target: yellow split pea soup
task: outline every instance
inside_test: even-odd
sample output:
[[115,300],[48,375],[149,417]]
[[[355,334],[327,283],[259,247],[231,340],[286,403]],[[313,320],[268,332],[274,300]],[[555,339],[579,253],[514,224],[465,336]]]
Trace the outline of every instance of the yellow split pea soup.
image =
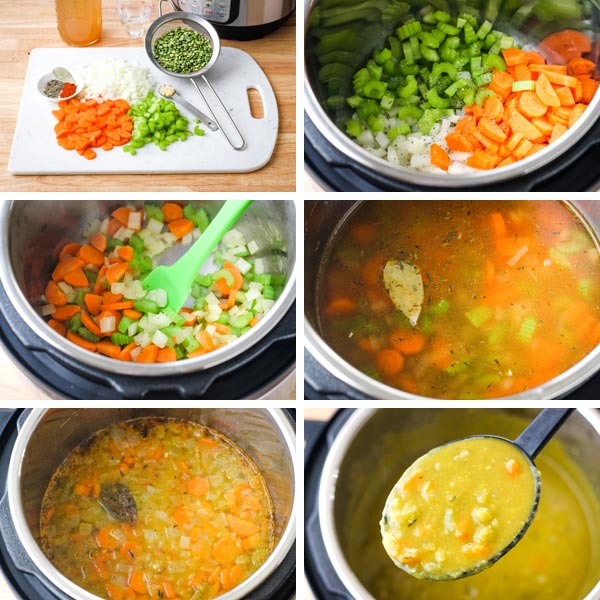
[[502,552],[523,535],[537,506],[539,490],[539,473],[521,450],[510,442],[499,438],[483,436],[464,439],[438,447],[418,459],[404,473],[392,490],[387,500],[380,525],[385,549],[396,565],[416,577],[422,579],[455,579],[479,572],[497,560]]
[[583,222],[566,204],[558,201],[421,201],[367,201],[351,213],[329,244],[318,278],[319,325],[324,339],[341,356],[359,370],[382,383],[417,395],[436,398],[475,399],[506,396],[524,392],[558,376],[590,353],[600,343],[600,258],[596,241]]
[[99,432],[73,450],[53,476],[43,499],[41,514],[41,541],[44,552],[60,572],[86,590],[109,600],[148,600],[152,599],[209,600],[235,587],[257,570],[270,554],[273,542],[273,513],[271,499],[264,479],[250,458],[230,440],[216,431],[189,421],[158,418],[143,418],[116,424]]

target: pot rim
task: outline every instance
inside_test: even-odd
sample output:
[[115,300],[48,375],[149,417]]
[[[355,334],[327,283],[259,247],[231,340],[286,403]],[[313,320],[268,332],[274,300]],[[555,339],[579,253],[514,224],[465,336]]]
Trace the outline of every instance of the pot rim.
[[[343,553],[335,525],[334,510],[336,488],[341,464],[357,434],[376,412],[386,409],[378,408],[357,408],[350,416],[340,429],[332,444],[323,467],[319,483],[318,504],[319,524],[327,554],[337,575],[356,600],[376,600],[364,586],[358,578],[348,563]],[[596,409],[590,408],[578,408],[577,411],[600,436],[600,417]],[[600,581],[581,600],[592,600],[600,596]],[[501,406],[496,408],[502,410]]]
[[[388,161],[373,155],[353,141],[336,126],[322,107],[316,96],[311,83],[305,52],[304,71],[304,85],[305,111],[319,132],[339,151],[351,161],[394,180],[406,182],[417,185],[444,188],[458,188],[497,183],[530,174],[563,155],[587,133],[600,113],[600,93],[596,93],[583,115],[565,134],[542,150],[528,157],[506,166],[486,171],[462,174],[455,174],[422,172],[408,167],[394,165]],[[306,41],[310,13],[319,0],[305,0],[305,11],[304,18],[305,26],[304,37]]]
[[[14,308],[32,331],[44,342],[49,344],[62,355],[75,359],[88,366],[108,373],[144,377],[177,376],[215,367],[234,358],[254,346],[275,328],[294,303],[296,294],[296,275],[297,263],[294,249],[294,260],[285,286],[282,293],[271,310],[262,318],[258,324],[235,341],[207,354],[190,359],[181,360],[170,363],[159,363],[149,364],[119,361],[100,354],[86,351],[53,330],[35,310],[24,295],[16,280],[12,265],[7,231],[13,205],[17,200],[0,200],[0,233],[2,231],[0,247],[0,280]],[[295,215],[297,211],[296,200],[282,200],[282,202],[292,202]]]
[[[421,400],[431,400],[448,401],[453,399],[438,399],[431,397],[412,394],[377,381],[350,364],[331,348],[304,314],[305,346],[317,362],[343,383],[371,397],[379,399]],[[600,371],[600,344],[599,344],[579,361],[552,379],[537,386],[519,393],[500,397],[495,400],[530,400],[555,399],[578,388]],[[594,241],[598,252],[600,253],[600,238],[592,228],[584,213],[570,200],[558,200],[564,203],[579,220]],[[350,210],[355,210],[361,201],[357,201]],[[478,400],[494,400],[482,398]]]
[[[43,418],[51,409],[32,409],[20,429],[11,454],[7,477],[7,491],[10,514],[19,539],[29,556],[45,577],[55,586],[77,600],[101,600],[103,599],[80,587],[62,574],[48,559],[34,538],[27,524],[23,508],[20,485],[21,466],[31,435]],[[267,411],[277,426],[283,437],[290,456],[294,481],[294,491],[289,518],[281,538],[265,562],[249,577],[233,589],[218,597],[221,600],[240,600],[266,580],[282,563],[295,542],[296,505],[297,497],[295,450],[296,435],[292,423],[281,408],[263,408],[259,410]]]

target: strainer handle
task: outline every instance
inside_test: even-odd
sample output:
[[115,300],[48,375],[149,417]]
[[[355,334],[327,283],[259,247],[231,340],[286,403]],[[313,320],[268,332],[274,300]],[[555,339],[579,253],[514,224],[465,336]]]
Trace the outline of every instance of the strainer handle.
[[202,79],[218,102],[222,109],[222,111],[226,116],[237,135],[239,142],[234,143],[222,125],[215,116],[215,114],[195,78],[191,79],[194,85],[201,96],[213,117],[214,120],[217,121],[222,132],[228,142],[233,149],[240,151],[246,148],[246,143],[242,135],[226,107],[215,89],[206,77],[202,75]]
[[171,0],[160,0],[159,3],[159,14],[161,18],[163,16],[162,5],[163,7],[163,2],[167,2],[173,8],[173,12],[178,10],[173,1]]

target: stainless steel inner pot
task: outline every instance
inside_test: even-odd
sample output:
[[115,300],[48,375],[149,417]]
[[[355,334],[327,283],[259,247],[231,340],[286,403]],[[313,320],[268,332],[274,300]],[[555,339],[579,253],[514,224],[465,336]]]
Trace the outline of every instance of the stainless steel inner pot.
[[[289,200],[255,201],[235,226],[245,234],[248,241],[255,240],[262,250],[254,256],[263,258],[267,271],[286,273],[288,280],[280,297],[271,310],[259,324],[236,341],[201,357],[163,364],[143,364],[122,362],[84,350],[53,331],[41,317],[42,295],[58,258],[59,249],[69,241],[80,240],[84,230],[93,220],[104,218],[124,202],[104,200],[66,201],[35,201],[18,200],[0,202],[0,279],[15,309],[31,329],[44,341],[70,357],[88,365],[108,372],[141,376],[158,376],[183,374],[215,366],[229,360],[252,347],[271,331],[288,311],[295,299],[295,202]],[[223,201],[195,201],[203,206],[212,218],[218,211]],[[165,254],[164,264],[170,264],[184,252],[187,247],[177,246]],[[143,202],[133,202],[141,209]]]
[[188,419],[220,431],[241,447],[253,460],[265,478],[273,500],[275,516],[275,547],[267,561],[253,574],[238,586],[220,597],[223,600],[237,600],[244,597],[275,572],[294,544],[295,538],[295,470],[294,466],[295,434],[292,424],[281,409],[124,409],[60,409],[32,410],[22,424],[11,457],[8,474],[7,491],[11,515],[20,541],[28,555],[47,578],[70,598],[77,600],[100,600],[97,596],[84,590],[62,575],[45,556],[39,544],[39,521],[42,498],[52,474],[73,448],[96,432],[115,423],[134,418],[157,416]]
[[[581,119],[559,139],[538,153],[505,167],[465,174],[421,173],[413,169],[397,166],[366,151],[345,134],[335,123],[347,120],[352,113],[329,110],[326,105],[328,95],[327,82],[320,79],[321,67],[315,55],[316,44],[326,33],[335,33],[328,40],[328,51],[333,58],[336,51],[343,53],[351,51],[352,59],[344,55],[336,60],[343,63],[347,76],[342,83],[341,95],[352,96],[351,76],[370,58],[374,48],[381,47],[387,37],[398,26],[397,22],[383,23],[376,17],[378,9],[371,9],[369,21],[349,21],[340,17],[336,26],[323,26],[324,4],[328,9],[338,8],[326,0],[305,0],[305,75],[304,84],[306,112],[320,133],[352,162],[371,168],[375,172],[392,179],[422,185],[455,188],[496,183],[528,174],[566,154],[570,148],[580,140],[600,116],[600,94],[596,94]],[[544,24],[542,16],[547,15],[547,0],[535,0],[525,3],[497,3],[501,8],[493,27],[512,36],[521,44],[534,46],[549,33],[567,28],[584,29],[597,41],[600,25],[598,7],[592,2],[582,0],[571,3],[581,17],[559,16]],[[456,8],[465,4],[454,0],[445,3],[455,15],[462,12]],[[426,2],[405,0],[411,7],[411,13],[416,13]],[[364,4],[364,0],[347,0],[346,4]],[[598,63],[597,44],[593,61]],[[512,6],[510,10],[505,9],[504,4]],[[333,84],[337,87],[339,82],[335,79]]]
[[[365,535],[355,523],[367,526],[378,523],[385,498],[402,472],[417,458],[433,447],[460,437],[482,433],[481,419],[485,418],[486,433],[509,436],[515,432],[506,431],[502,425],[490,426],[490,413],[507,413],[532,418],[540,411],[529,409],[357,409],[340,430],[329,452],[320,480],[318,502],[320,528],[328,555],[339,578],[355,600],[375,600],[361,578],[376,573],[379,565],[387,565],[389,559],[382,547],[373,550],[373,554],[380,552],[381,556],[375,559],[369,551],[369,573],[361,572],[349,564],[348,553],[353,544]],[[573,414],[557,435],[570,457],[585,473],[598,498],[600,499],[600,471],[597,458],[600,451],[600,412],[596,409],[582,409]],[[391,440],[398,440],[400,435],[411,450],[390,457]],[[600,585],[599,581],[582,600],[600,600]]]
[[[325,257],[329,242],[352,212],[362,201],[338,200],[306,200],[305,205],[305,271],[304,275],[305,333],[305,346],[316,360],[333,375],[348,385],[371,397],[385,399],[416,399],[420,397],[386,385],[366,375],[341,358],[326,342],[322,337],[319,323],[317,287],[319,271]],[[537,387],[506,398],[523,399],[543,399],[556,398],[578,388],[600,370],[600,345],[581,361],[555,378]],[[586,223],[597,239],[600,239],[600,202],[592,200],[574,200],[567,203]],[[401,218],[401,200],[396,200],[399,207],[399,218]]]

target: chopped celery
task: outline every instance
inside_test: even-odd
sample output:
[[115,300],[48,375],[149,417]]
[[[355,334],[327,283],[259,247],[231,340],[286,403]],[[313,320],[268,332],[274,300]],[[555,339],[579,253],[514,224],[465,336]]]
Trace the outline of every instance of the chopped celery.
[[78,313],[68,321],[68,328],[71,332],[76,333],[81,326],[81,318],[80,313]]
[[163,213],[160,207],[154,204],[150,203],[144,203],[144,207],[146,214],[148,220],[153,219],[161,223],[164,223],[164,218]]
[[199,285],[206,288],[210,287],[213,281],[212,275],[208,274],[202,274],[198,273],[195,278],[194,281]]
[[524,80],[520,81],[515,81],[512,86],[512,91],[514,92],[530,90],[530,91],[535,90],[536,82],[532,80]]
[[78,328],[77,332],[79,336],[88,341],[94,343],[96,343],[100,341],[100,337],[97,336],[93,334],[90,330],[83,326],[82,326]]
[[150,300],[144,299],[139,300],[134,300],[134,309],[140,312],[158,314],[159,310],[157,303]]
[[552,247],[549,251],[549,257],[554,263],[562,268],[569,269],[571,268],[571,264],[569,258],[559,251],[556,247]]
[[528,315],[523,321],[517,335],[520,341],[525,342],[530,342],[534,334],[538,324],[538,320],[534,317]]
[[110,337],[112,343],[116,345],[126,345],[132,342],[133,338],[123,333],[113,333]]
[[484,305],[479,305],[469,311],[465,315],[469,321],[474,327],[479,328],[493,316],[493,310],[491,307]]
[[127,332],[128,328],[131,323],[135,322],[134,320],[127,317],[123,316],[120,321],[118,327],[119,332],[123,333],[123,334]]
[[225,279],[226,285],[229,287],[233,286],[235,282],[234,277],[232,273],[229,269],[222,269],[217,271],[212,274],[212,280],[214,284],[221,279]]

